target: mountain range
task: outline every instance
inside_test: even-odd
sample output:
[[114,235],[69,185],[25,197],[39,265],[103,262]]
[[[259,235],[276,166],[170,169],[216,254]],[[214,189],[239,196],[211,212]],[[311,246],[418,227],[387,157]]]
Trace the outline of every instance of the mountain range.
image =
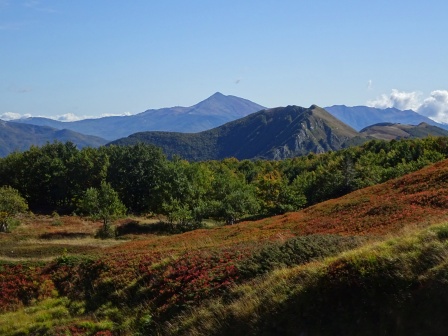
[[310,152],[318,153],[329,150],[335,150],[373,138],[386,139],[433,136],[447,136],[448,125],[438,123],[411,110],[401,111],[395,108],[381,109],[363,106],[348,107],[343,105],[334,105],[323,109],[313,105],[308,109],[296,106],[280,107],[269,109],[245,99],[233,96],[227,96],[217,92],[208,98],[190,107],[177,107],[149,110],[133,116],[109,117],[82,120],[74,122],[63,122],[45,118],[32,118],[17,120],[13,122],[0,122],[0,156],[4,156],[15,150],[26,150],[32,145],[41,145],[55,140],[73,142],[79,147],[89,146],[96,147],[111,141],[115,144],[130,144],[138,142],[146,142],[161,146],[168,156],[176,154],[191,160],[218,159],[231,156],[239,158],[261,158],[278,159],[306,154]]
[[17,122],[42,126],[48,126],[59,129],[67,129],[84,134],[97,136],[111,141],[120,138],[125,137],[137,132],[148,131],[190,132],[198,132],[216,127],[230,121],[244,117],[254,112],[264,109],[264,107],[245,99],[233,96],[226,96],[218,92],[195,105],[188,107],[176,107],[156,109],[151,109],[135,115],[125,116],[106,117],[95,119],[87,119],[71,122],[63,122],[45,118],[39,118],[35,117],[17,120]]
[[331,150],[337,150],[363,141],[358,132],[349,126],[343,123],[318,106],[313,105],[308,108],[293,106],[266,109],[210,130],[197,133],[145,132],[137,133],[125,138],[111,142],[112,145],[130,145],[142,142],[153,144],[163,149],[167,156],[177,155],[189,160],[211,160],[232,157],[239,159],[263,158],[268,159],[280,159],[304,155],[311,152],[322,153]]
[[305,155],[311,153],[321,153],[363,143],[371,139],[379,139],[386,140],[406,138],[420,138],[430,136],[448,136],[448,131],[438,127],[422,123],[416,126],[399,124],[383,123],[372,125],[358,132],[315,104],[308,108],[296,106],[289,106],[263,110],[210,130],[197,133],[153,132],[142,132],[111,142],[110,145],[133,145],[139,143],[151,144],[162,148],[166,155],[170,157],[176,155],[188,160],[200,161],[205,160],[218,160],[230,157],[234,157],[238,159],[282,159]]
[[343,122],[352,127],[356,130],[359,131],[366,127],[380,123],[396,123],[413,125],[417,125],[423,122],[429,125],[437,126],[441,128],[448,129],[448,125],[444,124],[438,123],[418,113],[411,110],[399,110],[395,108],[390,108],[382,109],[364,106],[356,106],[350,107],[343,105],[333,105],[335,106],[325,107],[325,110]]
[[9,122],[0,120],[0,157],[3,157],[14,151],[21,151],[28,150],[32,145],[39,146],[43,145],[48,142],[58,141],[63,142],[71,141],[79,148],[86,147],[98,147],[107,143],[107,140],[98,137],[81,134],[67,129],[60,130],[46,126],[40,126],[24,124],[13,122]]
[[391,123],[380,123],[364,128],[360,132],[363,136],[370,137],[383,140],[402,139],[407,138],[423,138],[429,136],[448,136],[448,131],[439,127],[435,126],[423,122],[418,125],[395,124]]

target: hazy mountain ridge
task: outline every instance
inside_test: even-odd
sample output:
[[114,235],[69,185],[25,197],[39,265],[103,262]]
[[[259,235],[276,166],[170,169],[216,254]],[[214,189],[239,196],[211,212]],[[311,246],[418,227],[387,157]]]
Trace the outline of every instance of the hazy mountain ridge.
[[150,143],[162,148],[168,156],[177,155],[190,160],[203,160],[220,159],[228,157],[235,157],[239,159],[249,159],[254,158],[277,159],[305,155],[310,152],[321,153],[330,150],[337,150],[349,146],[360,134],[350,127],[341,122],[317,105],[313,105],[309,108],[294,106],[281,107],[263,110],[213,129],[197,133],[143,132],[131,135],[127,138],[117,140],[111,143],[115,145],[131,145],[139,142]]
[[65,142],[69,141],[74,143],[78,148],[89,147],[98,147],[107,143],[107,140],[98,137],[81,134],[67,129],[60,130],[46,126],[42,126],[23,124],[14,122],[0,121],[0,157],[5,156],[14,151],[21,151],[29,149],[32,145],[39,146],[46,144],[48,142],[58,141]]
[[226,96],[218,92],[210,97],[190,107],[177,107],[148,110],[138,114],[129,116],[124,116],[106,117],[95,119],[88,119],[71,122],[65,122],[57,121],[45,118],[30,118],[18,120],[17,122],[44,126],[48,126],[61,129],[69,129],[80,133],[97,136],[110,140],[114,140],[123,137],[139,132],[146,131],[197,132],[210,129],[239,118],[246,116],[251,113],[264,109],[264,107],[245,99],[233,96]]
[[433,126],[437,126],[444,129],[448,129],[448,125],[444,124],[438,123],[412,110],[399,110],[395,108],[390,108],[382,109],[365,106],[356,106],[350,107],[343,105],[335,105],[324,108],[332,115],[348,125],[359,131],[366,127],[376,124],[387,122],[413,125],[417,125],[423,122]]
[[360,133],[365,136],[373,137],[378,139],[387,140],[409,138],[421,138],[429,136],[448,136],[448,131],[437,126],[429,125],[426,123],[421,123],[418,125],[397,124],[391,123],[380,123],[373,125],[369,126],[361,130]]
[[[364,106],[348,107],[344,105],[336,105],[325,108],[316,119],[305,113],[303,117],[291,112],[293,108],[303,109],[296,106],[280,107],[269,109],[245,99],[217,92],[208,98],[190,107],[177,106],[169,108],[153,109],[131,116],[119,116],[80,120],[75,122],[63,122],[40,117],[16,120],[15,124],[28,124],[68,130],[82,134],[96,134],[109,141],[118,139],[120,143],[150,142],[162,147],[169,156],[177,154],[192,160],[215,159],[232,156],[240,158],[250,158],[259,157],[273,159],[279,159],[307,154],[311,152],[319,153],[339,149],[350,144],[359,144],[367,138],[388,139],[447,135],[442,129],[448,129],[448,125],[440,124],[411,110],[403,111],[393,108],[381,109]],[[64,137],[56,134],[34,142],[28,134],[22,137],[11,134],[2,138],[3,148],[1,155],[5,155],[11,151],[28,149],[32,145],[40,145],[48,141],[71,139],[72,135]],[[351,126],[350,137],[342,137],[337,129],[345,129]],[[85,140],[81,146],[87,146],[92,142],[95,147],[105,143],[101,141]],[[391,123],[398,126],[384,125],[380,129],[378,123]],[[288,112],[278,112],[289,108]],[[419,126],[423,122],[425,127]],[[318,107],[313,105],[310,109]],[[376,126],[369,129],[372,124]],[[127,140],[122,139],[129,136]]]

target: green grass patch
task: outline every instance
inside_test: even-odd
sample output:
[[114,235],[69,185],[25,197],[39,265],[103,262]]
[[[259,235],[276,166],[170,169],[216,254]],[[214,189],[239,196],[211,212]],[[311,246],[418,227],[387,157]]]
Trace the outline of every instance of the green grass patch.
[[310,235],[308,236],[302,236],[290,239],[285,242],[274,243],[270,245],[264,246],[261,250],[239,264],[238,268],[244,278],[252,278],[269,272],[276,268],[289,267],[307,263],[311,261],[320,260],[326,257],[334,255],[347,250],[352,249],[367,241],[365,237],[350,237],[335,235]]
[[37,335],[44,335],[49,333],[54,327],[67,323],[72,320],[72,318],[67,307],[69,301],[65,298],[52,298],[39,302],[38,304],[13,312],[5,313],[0,316],[0,334],[5,336],[28,335],[36,334]]

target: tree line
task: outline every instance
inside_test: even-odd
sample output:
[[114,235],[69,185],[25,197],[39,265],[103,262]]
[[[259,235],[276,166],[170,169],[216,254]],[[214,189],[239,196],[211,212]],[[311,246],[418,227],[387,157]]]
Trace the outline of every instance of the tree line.
[[15,152],[0,160],[0,187],[11,187],[18,191],[33,212],[69,214],[79,211],[88,191],[93,195],[102,188],[110,188],[124,205],[130,214],[164,214],[169,222],[183,224],[199,223],[208,218],[224,221],[229,224],[249,216],[265,216],[298,210],[325,200],[341,196],[355,190],[395,178],[446,158],[448,154],[448,139],[429,137],[424,139],[382,141],[372,140],[360,146],[323,154],[315,154],[278,161],[225,159],[220,161],[189,162],[178,157],[168,160],[160,149],[151,145],[139,144],[131,146],[113,146],[77,149],[73,143],[49,143],[41,147],[34,147],[24,152]]

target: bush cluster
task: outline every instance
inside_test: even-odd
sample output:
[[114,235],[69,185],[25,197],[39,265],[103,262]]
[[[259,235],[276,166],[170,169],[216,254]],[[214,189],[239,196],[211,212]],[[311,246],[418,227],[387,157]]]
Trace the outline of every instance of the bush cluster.
[[275,268],[288,267],[302,264],[337,254],[343,251],[351,249],[358,246],[363,242],[365,242],[366,238],[360,237],[350,237],[335,235],[319,235],[300,236],[289,240],[283,243],[276,243],[263,247],[261,250],[239,264],[238,268],[243,278],[251,278],[269,272]]

